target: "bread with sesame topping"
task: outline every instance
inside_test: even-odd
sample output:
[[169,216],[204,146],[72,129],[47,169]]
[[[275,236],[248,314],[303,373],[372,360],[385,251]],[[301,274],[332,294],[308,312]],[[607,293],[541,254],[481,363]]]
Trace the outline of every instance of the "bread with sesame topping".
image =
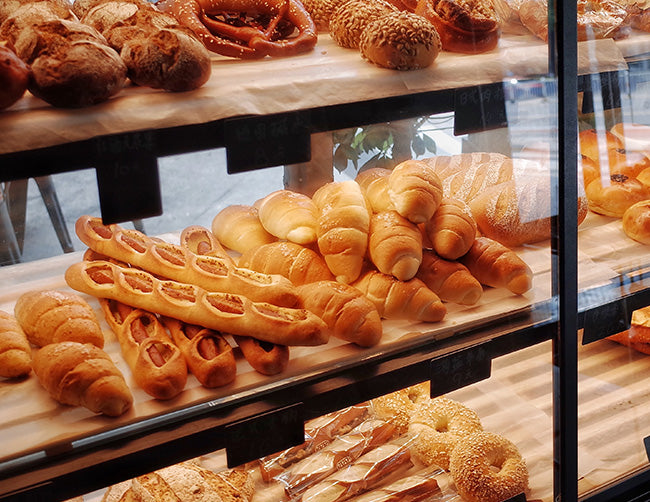
[[330,19],[329,26],[330,36],[340,47],[358,49],[362,33],[368,24],[380,16],[384,14],[398,11],[393,5],[384,0],[377,0],[370,2],[367,0],[348,0],[337,7],[334,11]]

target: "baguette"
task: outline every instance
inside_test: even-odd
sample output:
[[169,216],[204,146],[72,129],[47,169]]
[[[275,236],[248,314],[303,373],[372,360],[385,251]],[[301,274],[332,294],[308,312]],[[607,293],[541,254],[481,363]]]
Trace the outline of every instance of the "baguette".
[[443,193],[441,180],[433,169],[427,163],[416,160],[407,160],[395,166],[388,179],[388,193],[391,201],[394,205],[397,212],[403,217],[416,224],[426,222],[433,216],[441,201]]
[[243,296],[228,293],[208,292],[197,286],[178,282],[161,280],[142,270],[125,268],[103,261],[75,263],[66,270],[65,279],[70,287],[97,297],[117,300],[132,306],[218,331],[255,337],[260,340],[285,345],[319,345],[328,342],[327,326],[322,320],[307,310],[254,302]]
[[220,243],[227,248],[242,254],[249,249],[254,248],[276,241],[277,238],[265,230],[260,221],[257,208],[246,205],[230,205],[221,210],[213,219],[211,226],[213,233]]
[[406,281],[412,279],[416,274],[421,262],[423,241],[421,232],[417,226],[395,211],[387,211],[373,214],[370,223],[370,233],[368,251],[369,258],[379,271],[385,274],[392,275],[399,280]]
[[205,388],[214,388],[226,385],[234,381],[236,376],[236,360],[231,346],[222,335],[212,330],[189,324],[167,317],[162,317],[161,321],[163,325],[169,332],[174,342],[179,348],[190,371]]
[[480,282],[472,275],[467,267],[458,261],[445,260],[429,249],[424,249],[423,254],[423,261],[415,277],[423,282],[444,301],[464,305],[475,305],[483,295],[483,288]]
[[9,378],[14,378],[24,376],[31,372],[31,348],[26,336],[14,316],[6,312],[0,310],[0,377]]
[[323,257],[312,249],[287,241],[279,241],[246,250],[239,259],[239,266],[251,269],[266,274],[277,274],[287,278],[295,285],[299,285],[322,280],[334,280],[334,276],[329,269]]
[[245,358],[254,370],[264,375],[275,375],[283,372],[286,368],[289,362],[290,355],[289,346],[274,344],[267,342],[262,342],[254,338],[250,337],[234,335],[233,338],[241,350]]
[[80,239],[93,250],[99,253],[140,268],[157,276],[171,279],[180,282],[194,284],[209,291],[227,292],[245,296],[253,301],[266,302],[276,305],[291,307],[297,305],[297,298],[289,281],[280,276],[272,276],[236,267],[229,260],[217,256],[199,255],[190,252],[185,248],[147,237],[142,232],[123,229],[116,225],[104,226],[99,218],[83,216],[77,220],[75,228]]
[[131,369],[135,381],[139,387],[156,399],[165,400],[174,398],[184,389],[187,379],[187,366],[179,349],[171,342],[158,318],[150,312],[133,308],[113,300],[100,299],[100,304],[107,322],[116,335],[121,348],[122,355]]
[[192,254],[199,255],[215,256],[226,260],[229,264],[234,265],[233,261],[215,235],[211,231],[204,227],[197,225],[193,225],[185,228],[181,231],[180,240],[180,245]]
[[392,276],[373,270],[366,272],[356,281],[352,285],[363,293],[375,306],[381,317],[387,319],[403,319],[427,322],[439,322],[446,316],[446,308],[439,297],[420,280],[415,278],[407,281],[400,281]]
[[79,295],[65,291],[46,290],[40,291],[34,291],[25,292],[18,299],[14,308],[14,314],[30,343],[39,347],[52,343],[64,341],[74,341],[82,343],[90,343],[100,348],[104,347],[104,337],[96,315],[91,306]]
[[465,254],[471,246],[477,234],[477,225],[468,206],[464,202],[454,198],[443,198],[442,202],[430,220],[424,224],[425,231],[436,253],[443,258],[450,260],[454,260]]
[[395,206],[391,201],[388,192],[388,179],[392,170],[383,168],[370,168],[359,173],[355,179],[359,185],[367,201],[369,206],[374,213],[391,210],[395,210]]
[[304,245],[316,242],[318,223],[318,211],[311,198],[306,195],[289,190],[279,190],[269,194],[255,203],[260,221],[265,230],[275,237]]
[[504,287],[516,294],[522,294],[531,289],[533,275],[531,270],[525,262],[513,251],[496,241],[485,237],[478,237],[467,254],[461,258],[461,262],[468,268],[470,272],[481,284],[497,288]]
[[63,404],[84,407],[93,412],[115,417],[123,414],[132,406],[133,398],[123,376],[106,352],[94,345],[68,341],[48,344],[36,352],[33,359],[33,368],[39,382],[55,400]]
[[374,346],[380,341],[383,331],[380,317],[374,304],[357,289],[349,285],[332,281],[319,281],[319,282],[302,285],[297,288],[304,307],[325,321],[333,336],[366,347]]
[[317,237],[318,247],[329,269],[339,282],[348,284],[356,279],[361,272],[368,244],[368,238],[370,219],[369,211],[364,197],[358,184],[353,180],[337,182],[330,182],[319,188],[313,195],[313,200],[319,212]]

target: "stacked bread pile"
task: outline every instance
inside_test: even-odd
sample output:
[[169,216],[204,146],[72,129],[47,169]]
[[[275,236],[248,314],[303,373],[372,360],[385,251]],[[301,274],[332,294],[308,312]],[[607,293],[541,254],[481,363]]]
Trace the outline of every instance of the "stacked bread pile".
[[626,123],[618,123],[608,131],[599,131],[592,129],[582,131],[579,136],[582,172],[590,209],[598,214],[621,219],[624,232],[631,238],[644,244],[650,244],[650,140],[650,127],[638,124]]
[[[178,25],[175,19],[158,12],[152,4],[144,0],[78,0],[73,4],[67,0],[8,0],[0,10],[0,40],[16,54],[31,70],[28,88],[34,95],[57,107],[75,108],[96,104],[107,100],[121,91],[129,78],[134,84],[174,91],[184,91],[194,89],[204,84],[210,76],[211,66],[209,53],[192,32]],[[11,76],[10,82],[17,83],[19,77],[4,70],[0,73]]]

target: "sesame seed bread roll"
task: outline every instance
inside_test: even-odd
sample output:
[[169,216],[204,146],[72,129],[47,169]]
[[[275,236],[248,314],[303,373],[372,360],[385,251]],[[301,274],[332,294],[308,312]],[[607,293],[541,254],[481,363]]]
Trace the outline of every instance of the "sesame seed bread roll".
[[277,238],[265,230],[259,218],[258,211],[254,206],[244,205],[230,205],[218,212],[212,220],[211,228],[213,233],[221,244],[230,249],[242,254],[249,250],[277,240]]
[[424,249],[422,263],[415,277],[421,280],[444,301],[464,305],[474,305],[479,301],[483,293],[483,288],[480,283],[470,272],[466,266],[457,261],[445,260],[429,249]]
[[465,254],[471,246],[477,234],[477,225],[468,206],[460,200],[452,198],[444,198],[432,218],[425,225],[425,231],[436,253],[443,258],[450,260],[454,260]]
[[392,170],[383,168],[372,168],[360,172],[355,179],[361,188],[362,192],[366,198],[369,206],[373,212],[378,213],[384,211],[395,209],[388,194],[388,178]]
[[26,375],[31,372],[31,348],[25,334],[19,325],[14,316],[6,312],[0,310],[0,377],[7,378],[14,378]]
[[329,26],[330,37],[340,46],[346,48],[358,49],[362,32],[370,21],[385,13],[397,11],[394,6],[384,0],[376,0],[372,2],[365,0],[349,0],[339,5],[334,11],[330,19]]
[[350,180],[338,182],[330,182],[319,188],[313,195],[313,200],[319,212],[318,223],[318,247],[332,273],[338,281],[348,284],[356,279],[361,271],[368,245],[368,236],[370,224],[370,216],[368,208],[360,187],[356,181]]
[[443,194],[442,183],[435,171],[429,164],[415,160],[407,160],[397,165],[392,171],[388,181],[388,188],[389,196],[399,214],[413,223],[424,223],[431,218],[440,204]]
[[277,238],[294,242],[300,244],[309,244],[315,242],[317,238],[318,218],[318,210],[311,198],[306,195],[289,190],[278,190],[268,195],[255,203],[260,221],[265,230]]
[[422,261],[422,235],[418,227],[395,211],[386,211],[381,213],[377,213],[372,216],[370,224],[370,233],[368,254],[372,262],[381,273],[391,275],[400,280],[408,280],[414,277]]

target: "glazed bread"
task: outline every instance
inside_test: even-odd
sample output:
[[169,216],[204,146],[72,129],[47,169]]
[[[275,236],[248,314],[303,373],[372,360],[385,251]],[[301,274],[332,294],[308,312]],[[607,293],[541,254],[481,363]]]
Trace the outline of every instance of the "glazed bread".
[[586,189],[586,194],[589,204],[589,209],[599,214],[614,217],[621,218],[627,209],[635,203],[650,199],[650,188],[637,179],[621,174],[614,174],[604,181],[598,178],[589,183]]
[[431,218],[440,204],[443,194],[442,183],[435,171],[429,164],[416,160],[407,160],[394,167],[388,179],[388,191],[390,199],[394,205],[397,212],[403,217],[416,224],[424,223]]
[[247,251],[278,240],[278,239],[265,230],[261,223],[258,215],[258,211],[255,207],[247,205],[229,205],[217,213],[212,221],[211,227],[213,233],[220,243],[227,248],[243,254]]
[[233,337],[245,358],[254,370],[264,375],[275,375],[283,372],[286,368],[289,362],[290,356],[290,351],[289,347],[282,345],[274,344],[267,342],[262,342],[254,338],[235,335]]
[[470,209],[463,201],[453,198],[443,198],[440,205],[430,220],[425,225],[425,231],[436,253],[443,258],[450,260],[458,259],[469,250],[477,234],[477,226]]
[[31,372],[31,348],[25,334],[19,325],[14,316],[6,312],[0,310],[0,377],[7,378],[14,378],[26,375]]
[[429,249],[424,249],[422,263],[415,276],[424,283],[444,301],[464,305],[474,305],[479,301],[483,293],[483,288],[480,283],[470,272],[466,266],[457,261],[445,260]]
[[622,217],[622,226],[626,235],[634,240],[643,244],[650,245],[650,200],[644,200],[634,204],[625,210]]
[[300,193],[289,190],[279,190],[269,194],[255,203],[260,221],[266,231],[277,238],[301,244],[309,244],[317,241],[318,217],[318,210],[310,197]]

